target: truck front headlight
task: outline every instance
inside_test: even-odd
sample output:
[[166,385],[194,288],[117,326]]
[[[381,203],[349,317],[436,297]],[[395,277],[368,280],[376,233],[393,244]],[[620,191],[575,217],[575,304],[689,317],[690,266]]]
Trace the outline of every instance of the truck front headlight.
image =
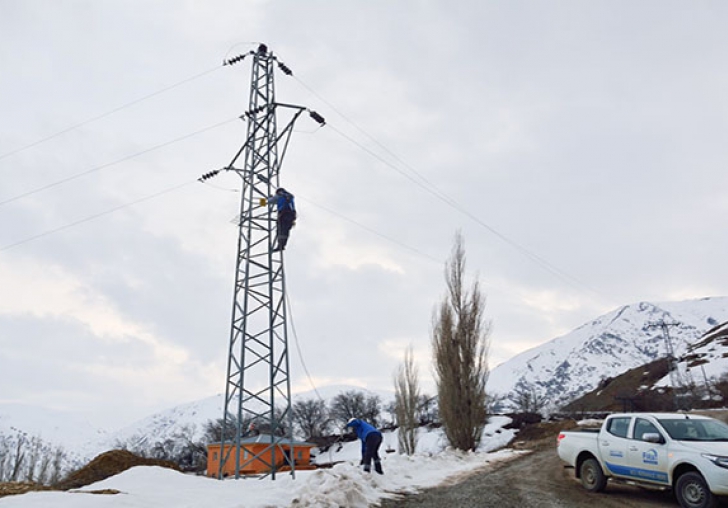
[[709,454],[700,454],[705,458],[709,460],[719,467],[728,468],[728,457]]

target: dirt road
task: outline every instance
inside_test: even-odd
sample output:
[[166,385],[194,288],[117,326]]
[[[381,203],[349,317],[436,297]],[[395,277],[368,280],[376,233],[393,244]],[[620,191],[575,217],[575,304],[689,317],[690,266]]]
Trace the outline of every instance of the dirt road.
[[[388,500],[381,504],[382,508],[440,508],[444,507],[465,508],[486,507],[509,508],[610,508],[679,507],[671,493],[651,491],[629,486],[610,483],[604,492],[595,495],[585,491],[573,476],[573,470],[565,470],[553,447],[547,447],[498,466],[478,472],[453,485],[446,485],[427,490],[420,494],[407,496],[399,500]],[[728,506],[728,502],[720,506]]]

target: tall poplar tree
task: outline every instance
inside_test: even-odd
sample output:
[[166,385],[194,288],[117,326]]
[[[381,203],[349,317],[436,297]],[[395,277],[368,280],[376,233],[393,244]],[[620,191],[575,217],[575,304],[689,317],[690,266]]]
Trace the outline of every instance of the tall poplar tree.
[[452,254],[446,265],[445,274],[447,293],[443,300],[435,310],[433,321],[432,340],[435,375],[437,387],[440,416],[446,436],[453,447],[463,450],[475,450],[480,443],[486,420],[486,384],[489,372],[487,362],[491,324],[484,320],[485,298],[476,279],[468,292],[465,287],[465,252],[462,234],[458,232],[455,238]]

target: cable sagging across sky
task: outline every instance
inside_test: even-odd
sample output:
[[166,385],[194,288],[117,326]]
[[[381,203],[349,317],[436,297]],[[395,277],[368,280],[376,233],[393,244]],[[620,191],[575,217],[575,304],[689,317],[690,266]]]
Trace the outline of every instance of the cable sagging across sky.
[[209,69],[139,98],[126,103],[113,109],[75,124],[49,135],[5,153],[0,154],[0,160],[1,160],[31,148],[86,125],[97,121],[156,96],[171,90],[186,83],[193,81],[209,74],[223,67],[217,65],[215,68]]

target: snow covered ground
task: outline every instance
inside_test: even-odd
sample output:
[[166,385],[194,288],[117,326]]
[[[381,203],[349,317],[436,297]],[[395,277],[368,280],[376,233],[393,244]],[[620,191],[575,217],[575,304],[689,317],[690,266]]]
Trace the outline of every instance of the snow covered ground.
[[[137,467],[77,491],[63,492],[36,492],[0,499],[0,508],[160,508],[165,507],[186,508],[209,506],[220,508],[323,507],[366,507],[384,498],[417,491],[438,484],[451,477],[500,461],[514,457],[518,452],[502,448],[514,437],[514,431],[501,428],[510,420],[505,417],[494,417],[484,429],[482,445],[476,453],[465,453],[446,448],[441,430],[421,431],[415,456],[408,456],[396,454],[397,442],[396,433],[386,433],[382,448],[384,475],[364,473],[358,465],[360,457],[359,441],[347,443],[318,457],[321,462],[343,462],[329,469],[297,472],[295,481],[289,474],[278,475],[276,480],[251,478],[238,480],[231,479],[223,481],[179,473],[172,470],[156,467]],[[115,489],[121,493],[113,495],[88,493],[100,489]],[[384,450],[394,450],[391,454]]]

